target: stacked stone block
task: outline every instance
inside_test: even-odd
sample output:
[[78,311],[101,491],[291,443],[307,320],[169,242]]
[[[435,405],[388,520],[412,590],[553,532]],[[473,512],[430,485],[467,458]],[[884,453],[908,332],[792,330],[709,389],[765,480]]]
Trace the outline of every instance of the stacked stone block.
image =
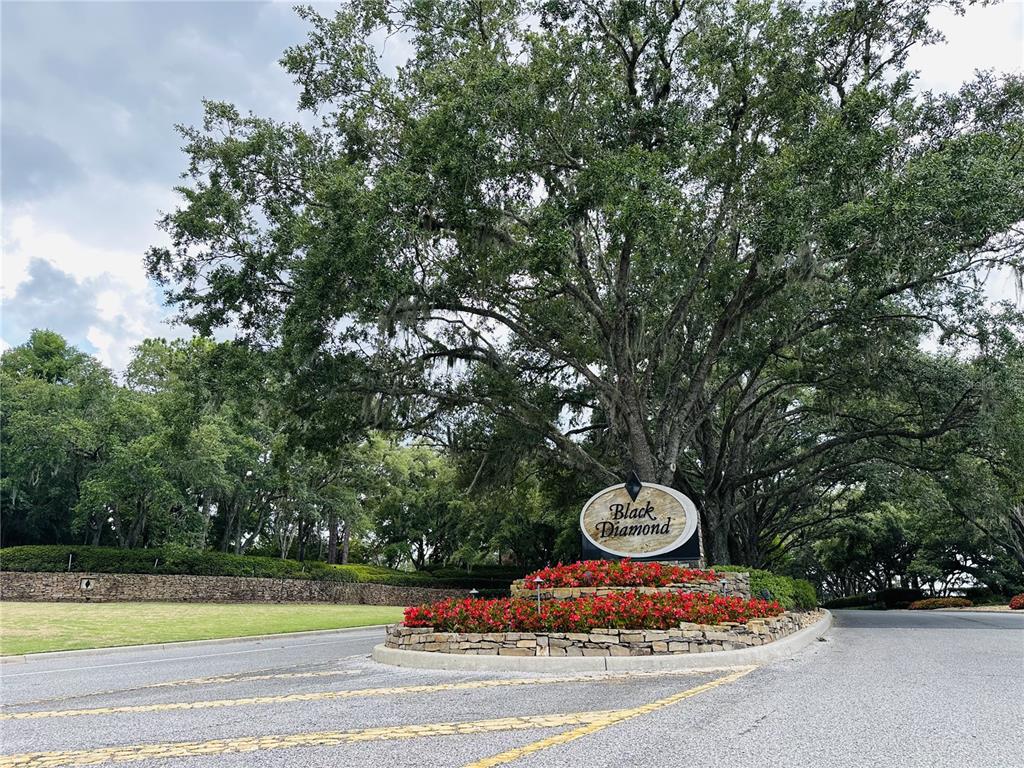
[[217,576],[127,574],[42,573],[2,571],[0,575],[0,599],[10,601],[57,601],[80,602],[145,601],[192,602],[331,603],[403,606],[432,602],[451,597],[467,597],[466,590],[459,590],[333,581]]
[[392,648],[453,654],[519,656],[640,656],[710,652],[764,645],[811,625],[821,618],[821,612],[785,613],[777,617],[750,620],[745,624],[730,622],[714,625],[683,623],[678,627],[663,630],[631,629],[595,629],[589,632],[545,633],[516,632],[466,633],[437,632],[432,628],[412,628],[397,624],[387,627],[386,645]]
[[[703,592],[747,599],[751,598],[749,573],[725,572],[716,574],[714,581],[698,581],[666,585],[662,587],[629,587],[602,586],[586,587],[545,587],[541,585],[540,594],[541,600],[554,599],[568,599],[586,596],[603,596],[617,592],[634,591],[643,593],[674,592],[678,591],[689,592]],[[528,597],[536,600],[537,591],[526,587],[523,580],[516,580],[511,587],[511,597]]]

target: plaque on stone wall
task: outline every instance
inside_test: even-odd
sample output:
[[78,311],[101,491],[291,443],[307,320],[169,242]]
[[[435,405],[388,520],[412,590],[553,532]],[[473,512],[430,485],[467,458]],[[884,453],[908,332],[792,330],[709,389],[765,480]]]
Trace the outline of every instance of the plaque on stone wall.
[[599,549],[610,554],[623,557],[652,557],[675,550],[692,537],[698,526],[698,513],[692,500],[673,488],[657,484],[641,483],[632,477],[630,482],[608,487],[594,495],[583,507],[580,518],[581,529],[586,539]]

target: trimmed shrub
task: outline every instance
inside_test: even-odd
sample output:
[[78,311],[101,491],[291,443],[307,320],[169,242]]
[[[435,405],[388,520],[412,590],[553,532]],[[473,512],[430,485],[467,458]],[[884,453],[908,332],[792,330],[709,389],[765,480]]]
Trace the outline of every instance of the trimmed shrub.
[[727,566],[714,566],[713,571],[738,572],[749,572],[752,597],[779,601],[786,610],[810,610],[816,608],[818,604],[816,590],[810,582],[802,579],[797,579],[763,570],[733,565]]
[[973,603],[969,600],[965,598],[953,597],[939,597],[919,600],[912,602],[908,606],[910,610],[930,610],[948,608],[972,607]]
[[207,575],[226,576],[249,576],[275,578],[320,578],[347,581],[357,581],[356,576],[349,572],[332,572],[327,564],[316,562],[300,563],[296,561],[273,558],[194,550],[178,547],[143,549],[121,549],[109,547],[42,545],[13,547],[0,550],[0,569],[9,571],[74,572]]
[[799,608],[810,609],[817,607],[818,602],[815,588],[810,582],[804,579],[792,579],[793,585],[793,595],[795,606]]
[[488,564],[478,564],[467,567],[457,567],[450,565],[441,566],[435,565],[425,566],[422,570],[429,573],[436,578],[454,578],[458,579],[470,577],[482,580],[488,580],[509,584],[516,579],[523,577],[527,569],[515,566]]
[[267,557],[194,550],[176,547],[131,550],[106,547],[41,545],[0,548],[0,570],[31,572],[64,572],[70,570],[74,572],[257,577],[376,583],[399,586],[461,587],[465,584],[453,584],[446,579],[436,579],[428,573],[400,571],[371,565],[332,565],[319,561],[299,561]]
[[921,589],[907,588],[892,588],[880,590],[876,593],[878,601],[882,603],[886,609],[904,609],[909,607],[912,602],[924,599],[924,594]]
[[824,607],[837,609],[863,607],[874,607],[879,605],[876,593],[863,593],[834,599],[824,603]]
[[997,604],[1001,605],[1005,603],[1007,595],[997,593],[991,588],[987,586],[975,586],[973,587],[965,587],[957,589],[957,596],[965,597],[973,602],[975,606],[987,604]]
[[1009,603],[1009,607],[1013,610],[1024,610],[1024,593],[1013,596]]

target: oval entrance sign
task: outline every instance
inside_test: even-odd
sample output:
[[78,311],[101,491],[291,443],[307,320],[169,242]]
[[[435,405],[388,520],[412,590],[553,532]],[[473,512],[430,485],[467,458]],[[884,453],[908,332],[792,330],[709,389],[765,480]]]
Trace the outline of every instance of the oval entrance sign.
[[697,529],[698,515],[695,505],[690,499],[675,489],[662,485],[643,483],[634,500],[630,495],[625,484],[611,486],[597,493],[584,505],[580,518],[581,531],[593,545],[610,554],[626,557],[648,557],[666,553],[678,548],[692,536]]

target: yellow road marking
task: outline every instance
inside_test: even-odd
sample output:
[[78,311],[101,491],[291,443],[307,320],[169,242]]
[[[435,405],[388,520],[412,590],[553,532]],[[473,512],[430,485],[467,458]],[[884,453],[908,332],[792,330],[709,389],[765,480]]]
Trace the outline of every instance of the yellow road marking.
[[[324,671],[255,674],[239,673],[186,679],[155,683],[127,688],[112,689],[25,701],[7,705],[0,705],[8,709],[14,707],[49,703],[116,694],[120,694],[159,688],[187,687],[193,685],[206,685],[223,683],[244,682],[278,679],[309,678],[357,674],[359,670],[331,670]],[[1,713],[0,719],[5,719]]]
[[260,674],[255,675],[244,673],[195,678],[161,683],[155,683],[142,686],[134,690],[140,690],[167,687],[180,687],[192,685],[200,685],[282,679],[310,678],[356,674],[359,670],[331,670],[329,671],[320,671]]
[[[752,671],[756,667],[744,667],[709,682],[638,707],[624,709],[502,718],[463,722],[447,722],[358,729],[345,731],[304,733],[185,742],[174,742],[117,746],[98,749],[36,752],[0,756],[0,768],[55,768],[55,766],[126,762],[203,755],[261,751],[294,747],[325,747],[357,742],[457,735],[471,735],[500,731],[571,727],[569,731],[471,764],[465,768],[488,768],[506,763],[537,751],[577,739],[612,725],[659,709],[736,680]],[[369,689],[359,692],[369,696],[368,691],[452,690],[493,685],[559,682],[585,680],[600,681],[629,678],[637,674],[598,677],[588,676],[523,680],[488,680],[468,683],[386,689]],[[682,672],[655,673],[639,675],[678,674]]]
[[649,713],[720,686],[734,682],[755,669],[756,667],[739,668],[730,674],[701,685],[638,707],[613,711],[580,727],[468,764],[463,768],[489,768],[508,763],[544,749],[566,743],[597,732],[612,725]]
[[565,677],[527,678],[479,680],[455,683],[313,692],[228,699],[204,700],[192,702],[180,702],[57,710],[39,710],[23,712],[7,712],[0,714],[0,721],[136,713],[144,713],[283,703],[322,701],[353,698],[481,689],[485,688],[594,681],[611,681],[641,676],[656,676],[704,674],[722,669],[629,673],[603,676],[585,675]]
[[37,752],[0,756],[0,768],[52,768],[65,765],[88,765],[206,755],[261,751],[297,747],[325,747],[357,742],[457,735],[468,735],[502,731],[566,727],[604,721],[612,714],[606,711],[515,717],[463,722],[447,722],[339,731],[212,740],[134,745],[85,750]]

